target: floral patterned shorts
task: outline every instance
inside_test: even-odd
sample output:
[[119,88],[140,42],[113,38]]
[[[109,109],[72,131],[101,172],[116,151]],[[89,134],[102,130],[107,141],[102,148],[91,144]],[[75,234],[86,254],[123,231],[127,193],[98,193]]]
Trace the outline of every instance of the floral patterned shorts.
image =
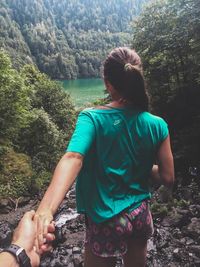
[[90,246],[93,253],[98,256],[103,257],[117,257],[122,256],[127,253],[128,241],[131,238],[138,238],[149,239],[153,232],[153,223],[151,213],[149,209],[148,201],[144,201],[139,207],[134,210],[130,212],[124,211],[105,222],[99,224],[95,223],[88,217],[86,217],[86,235],[85,244]]

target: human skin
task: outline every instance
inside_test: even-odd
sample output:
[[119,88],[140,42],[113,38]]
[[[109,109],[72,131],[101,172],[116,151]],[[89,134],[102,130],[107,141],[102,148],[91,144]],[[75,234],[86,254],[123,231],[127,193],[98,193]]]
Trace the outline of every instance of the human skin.
[[[33,220],[35,215],[35,211],[30,211],[26,213],[25,213],[18,226],[15,230],[13,235],[12,244],[15,244],[25,249],[26,253],[29,257],[30,258],[32,267],[36,267],[39,266],[40,260],[40,255],[45,251],[47,251],[51,249],[51,247],[50,242],[54,240],[55,236],[54,238],[53,232],[56,230],[53,223],[48,226],[48,228],[47,243],[42,245],[40,252],[41,253],[37,253],[35,247],[35,242],[37,233],[35,224]],[[11,254],[7,252],[2,252],[0,255],[0,267],[17,267],[19,266],[17,262],[15,257]]]
[[34,217],[34,221],[37,227],[38,238],[36,243],[37,251],[40,251],[41,247],[43,243],[43,239],[46,238],[48,231],[48,226],[51,222],[53,220],[53,216],[69,190],[74,182],[77,176],[81,169],[83,160],[83,156],[78,153],[67,152],[61,159],[58,164],[56,168],[51,182],[38,208]]

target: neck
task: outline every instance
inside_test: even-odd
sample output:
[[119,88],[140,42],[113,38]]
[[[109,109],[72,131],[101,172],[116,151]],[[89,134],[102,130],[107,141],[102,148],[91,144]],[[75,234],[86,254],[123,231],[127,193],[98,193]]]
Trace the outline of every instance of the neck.
[[126,100],[123,98],[119,98],[121,99],[111,101],[108,105],[108,106],[117,107],[129,107],[130,105],[130,103]]

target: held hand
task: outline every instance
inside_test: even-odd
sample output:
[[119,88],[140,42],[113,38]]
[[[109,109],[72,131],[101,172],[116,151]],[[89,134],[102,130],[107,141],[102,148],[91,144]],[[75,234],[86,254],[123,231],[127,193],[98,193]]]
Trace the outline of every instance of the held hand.
[[158,189],[161,185],[161,180],[159,172],[159,168],[158,165],[153,165],[151,173],[151,179],[152,185],[156,188],[154,189]]
[[34,249],[34,245],[36,237],[36,228],[34,223],[33,220],[35,213],[35,211],[30,211],[25,213],[18,226],[15,230],[14,233],[12,243],[24,248],[28,256],[30,257],[31,261],[32,267],[36,267],[39,266],[40,260],[40,256],[36,252]]
[[[55,230],[55,228],[53,222],[52,224],[53,216],[51,212],[47,210],[47,211],[40,213],[36,213],[34,217],[34,222],[36,227],[37,235],[36,241],[35,243],[37,252],[40,253],[44,252],[47,248],[49,249],[48,241],[49,242],[50,242],[54,239],[54,235],[52,234]],[[46,249],[44,249],[44,248],[44,243],[46,247]],[[43,250],[42,248],[43,245]]]
[[55,234],[54,236],[55,228],[55,223],[53,222],[50,224],[49,225],[47,230],[48,232],[46,236],[45,241],[45,242],[40,248],[40,253],[42,254],[44,253],[52,250],[52,243],[55,239]]

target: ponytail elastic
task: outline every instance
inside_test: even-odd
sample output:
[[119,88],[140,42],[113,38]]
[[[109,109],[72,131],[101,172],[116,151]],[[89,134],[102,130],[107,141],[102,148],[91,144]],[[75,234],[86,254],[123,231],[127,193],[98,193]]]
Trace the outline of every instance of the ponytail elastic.
[[133,65],[130,63],[126,63],[124,66],[124,71],[127,72],[131,72],[136,70],[138,73],[138,71],[141,72],[138,67],[139,66]]

